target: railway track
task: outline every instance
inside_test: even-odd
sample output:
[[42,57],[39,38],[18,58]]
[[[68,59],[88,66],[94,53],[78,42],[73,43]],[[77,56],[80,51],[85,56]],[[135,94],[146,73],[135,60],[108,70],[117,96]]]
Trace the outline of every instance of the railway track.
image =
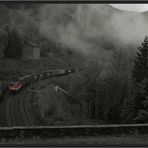
[[28,112],[27,108],[28,109],[27,103],[28,105],[27,99],[28,101],[27,97],[29,97],[29,93],[26,93],[26,91],[24,97],[22,97],[22,100],[20,102],[20,109],[22,109],[22,112],[24,116],[25,121],[25,125],[29,126],[33,126],[33,124]]
[[93,136],[100,135],[117,135],[125,133],[134,133],[136,130],[140,133],[147,133],[148,131],[148,124],[128,124],[108,125],[83,125],[63,126],[32,126],[34,125],[31,119],[32,119],[29,112],[27,107],[29,98],[27,97],[31,96],[31,92],[27,92],[28,87],[25,87],[22,91],[15,95],[7,94],[3,102],[2,101],[1,110],[2,110],[1,115],[1,119],[3,119],[3,125],[5,124],[10,127],[6,128],[0,128],[0,136],[3,136],[3,133],[8,133],[4,135],[8,136],[9,133],[11,137],[12,136],[17,136],[13,134],[15,134],[19,135],[20,132],[23,131],[26,137],[33,136],[51,137],[66,136],[84,136],[89,135]]
[[4,117],[5,115],[5,119],[4,119],[6,123],[5,126],[11,127],[14,126],[31,126],[33,125],[29,116],[27,112],[26,105],[25,107],[25,102],[27,95],[26,91],[24,91],[28,88],[26,88],[25,87],[23,91],[18,93],[19,94],[15,94],[9,95],[9,96],[6,101],[6,104],[2,105],[5,106],[5,107],[6,108],[1,110],[5,110]]
[[[26,104],[28,104],[26,97],[29,97],[25,91],[28,87],[28,83],[30,83],[34,82],[34,80],[42,79],[42,81],[48,78],[52,78],[54,77],[68,75],[72,73],[79,71],[83,69],[59,69],[57,70],[53,70],[46,72],[41,73],[37,73],[33,75],[28,75],[18,78],[17,82],[13,82],[11,83],[7,86],[10,91],[15,92],[18,94],[16,94],[10,95],[12,94],[6,94],[5,98],[2,102],[4,103],[1,103],[1,116],[2,126],[10,126],[8,127],[17,126],[24,126],[24,125],[28,126],[32,126],[33,124],[31,116],[27,110],[27,108]],[[21,92],[18,93],[17,92],[19,90],[21,90]],[[22,87],[22,86],[24,87],[22,92]],[[6,93],[8,93],[7,90]]]
[[9,98],[9,94],[8,94],[4,96],[6,97],[5,98],[0,104],[0,111],[1,109],[0,116],[0,122],[2,127],[5,126],[6,126],[6,122],[5,111],[7,99]]
[[25,99],[26,95],[26,91],[25,90],[27,89],[25,89],[18,94],[20,95],[16,97],[16,101],[17,101],[16,105],[17,111],[15,114],[16,120],[16,124],[17,122],[19,126],[24,126],[22,125],[26,126],[29,126],[31,124],[28,122],[31,122],[27,120],[26,114],[24,108],[24,101],[23,100]]
[[13,111],[12,112],[11,100],[11,96],[10,94],[8,98],[7,98],[5,107],[4,114],[5,118],[6,126],[11,127],[12,125],[12,117],[11,119],[12,115]]
[[20,109],[20,108],[19,104],[20,105],[19,101],[20,103],[22,96],[23,98],[23,93],[21,92],[17,93],[19,94],[15,94],[17,95],[12,97],[14,97],[14,101],[12,100],[14,104],[13,106],[14,108],[14,114],[15,122],[13,126],[20,126],[24,125],[23,116],[23,115]]
[[[28,103],[30,103],[29,100],[32,94],[32,92],[27,92],[29,88],[29,85],[19,92],[15,94],[13,94],[7,93],[7,94],[1,104],[1,125],[6,127],[21,126],[28,126],[39,125],[35,123],[32,121],[34,120],[32,116],[28,110],[29,107],[31,110],[31,104]],[[37,87],[36,83],[35,86],[36,87]]]

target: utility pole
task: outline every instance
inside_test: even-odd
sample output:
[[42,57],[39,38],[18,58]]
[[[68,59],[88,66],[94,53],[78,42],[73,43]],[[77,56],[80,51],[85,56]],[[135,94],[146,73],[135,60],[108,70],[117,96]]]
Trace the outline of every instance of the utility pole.
[[[33,81],[31,83],[31,90],[34,90],[34,78]],[[32,96],[32,100],[33,102],[34,95],[33,91],[32,93],[32,94],[31,98]]]
[[88,113],[90,116],[90,117],[95,119],[96,117],[96,97],[97,97],[96,93],[96,89],[94,88],[93,88],[89,90],[89,98],[91,99],[89,102],[89,99],[87,103],[89,103],[87,105],[88,109],[87,107]]
[[94,99],[93,106],[93,114],[95,120],[96,117],[96,97],[97,97],[96,93],[96,89],[94,87],[93,92],[93,101]]
[[[39,74],[39,83],[38,87],[40,87],[38,89],[40,90],[41,83],[41,79]],[[42,59],[39,59],[39,66],[41,69],[41,61],[40,60]]]

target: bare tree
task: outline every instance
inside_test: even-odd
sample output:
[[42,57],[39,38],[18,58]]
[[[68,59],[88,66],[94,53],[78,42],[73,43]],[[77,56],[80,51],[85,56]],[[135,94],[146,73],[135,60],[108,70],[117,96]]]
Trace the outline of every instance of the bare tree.
[[121,50],[119,48],[114,50],[113,51],[111,62],[111,74],[114,80],[118,80],[119,79],[121,75],[122,63],[123,54]]

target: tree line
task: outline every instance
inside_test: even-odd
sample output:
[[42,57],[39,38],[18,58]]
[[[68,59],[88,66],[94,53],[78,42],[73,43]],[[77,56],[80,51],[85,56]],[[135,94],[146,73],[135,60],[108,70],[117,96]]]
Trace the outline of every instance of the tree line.
[[109,124],[132,123],[146,123],[148,119],[148,59],[148,39],[147,35],[139,48],[136,54],[137,54],[133,62],[130,63],[131,59],[129,61],[126,53],[122,50],[118,49],[112,50],[112,54],[109,65],[108,70],[105,75],[101,76],[103,72],[104,67],[98,62],[100,60],[94,58],[88,61],[87,62],[83,71],[81,74],[77,74],[68,78],[63,78],[57,81],[58,85],[59,85],[67,90],[72,94],[74,94],[77,99],[80,100],[83,105],[84,116],[98,123]]
[[[36,20],[38,20],[37,15],[30,17],[24,13],[18,10],[14,11],[8,9],[4,6],[0,6],[0,15],[1,19],[0,24],[0,50],[4,50],[6,57],[15,59],[21,57],[22,49],[24,45],[24,41],[27,40],[33,39],[33,40],[41,43],[41,56],[49,59],[52,68],[61,68],[65,67],[72,68],[79,65],[83,67],[84,71],[80,74],[76,74],[73,76],[63,78],[56,82],[72,94],[75,94],[76,98],[81,101],[85,109],[83,111],[85,116],[100,123],[143,123],[147,122],[148,112],[148,55],[148,37],[145,38],[141,45],[138,49],[136,57],[134,63],[129,55],[129,54],[119,48],[115,48],[110,51],[109,61],[107,64],[101,63],[102,61],[97,57],[84,56],[80,57],[78,52],[68,47],[65,47],[56,41],[47,39],[39,33],[39,31]],[[11,14],[12,12],[13,19],[11,19]],[[7,16],[8,12],[10,14]],[[108,67],[105,69],[104,67]]]

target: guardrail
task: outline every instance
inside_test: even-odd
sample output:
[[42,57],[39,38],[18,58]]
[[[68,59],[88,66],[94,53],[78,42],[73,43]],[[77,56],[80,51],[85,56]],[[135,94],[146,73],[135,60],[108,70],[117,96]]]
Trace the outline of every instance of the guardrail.
[[130,134],[136,133],[141,134],[147,134],[148,132],[148,124],[120,124],[116,125],[81,125],[63,126],[33,126],[35,127],[30,126],[30,127],[25,126],[11,127],[6,127],[0,128],[0,138],[7,138],[5,139],[11,138],[23,136],[25,138],[30,138],[34,136],[39,136],[43,138],[55,137],[59,137],[70,136],[70,137],[75,136],[98,136],[113,135]]

